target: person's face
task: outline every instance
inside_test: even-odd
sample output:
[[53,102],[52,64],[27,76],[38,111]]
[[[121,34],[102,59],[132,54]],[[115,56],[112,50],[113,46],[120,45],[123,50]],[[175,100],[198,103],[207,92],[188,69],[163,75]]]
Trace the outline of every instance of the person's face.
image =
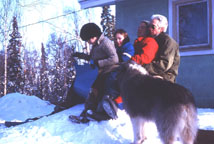
[[154,37],[158,35],[163,31],[161,27],[160,26],[160,21],[157,19],[153,19],[150,23],[149,28],[150,34],[153,38]]
[[97,41],[97,37],[94,37],[90,38],[87,42],[90,44],[95,45],[96,41]]
[[124,39],[125,39],[123,34],[117,33],[115,36],[115,41],[118,47],[121,47]]
[[143,37],[147,35],[147,27],[145,23],[143,22],[142,21],[138,28],[137,35],[138,37],[142,37],[143,35]]

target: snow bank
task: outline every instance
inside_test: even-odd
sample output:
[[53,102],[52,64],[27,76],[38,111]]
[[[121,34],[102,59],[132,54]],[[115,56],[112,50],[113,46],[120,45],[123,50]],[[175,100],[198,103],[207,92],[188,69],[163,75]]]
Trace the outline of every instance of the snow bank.
[[[118,111],[119,118],[116,120],[112,120],[97,122],[90,122],[87,124],[76,124],[69,121],[68,116],[72,114],[73,115],[79,115],[84,108],[84,104],[80,104],[73,107],[63,111],[47,117],[44,117],[38,120],[13,127],[7,128],[3,126],[0,126],[0,144],[66,144],[130,144],[133,140],[133,133],[130,119],[125,111]],[[16,116],[16,119],[22,119],[23,117],[27,118],[27,116],[34,117],[31,115],[42,115],[50,113],[53,109],[54,106],[33,96],[29,96],[18,94],[12,94],[4,97],[0,98],[0,111],[1,119],[8,117],[7,115],[14,115],[13,120]],[[214,130],[214,109],[198,109],[199,127],[201,129],[205,129]],[[159,137],[156,127],[154,123],[151,122],[146,124],[146,133],[148,137],[144,144],[162,144]],[[24,111],[23,113],[17,114],[20,110]],[[178,140],[175,144],[181,144]],[[8,110],[9,106],[11,111]],[[35,106],[36,108],[32,108]]]
[[54,110],[54,106],[56,105],[51,104],[47,101],[42,100],[35,96],[29,96],[17,93],[13,93],[9,94],[0,98],[0,121],[4,121],[2,120],[9,121],[23,121],[29,118],[37,117],[38,116],[45,115],[50,113]]

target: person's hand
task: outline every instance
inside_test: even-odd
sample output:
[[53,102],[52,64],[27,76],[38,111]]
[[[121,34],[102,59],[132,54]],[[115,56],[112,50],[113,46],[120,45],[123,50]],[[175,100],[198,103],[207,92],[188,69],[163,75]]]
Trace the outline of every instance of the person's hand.
[[90,60],[90,65],[92,69],[95,69],[96,67],[96,65],[95,65],[93,60]]
[[78,57],[79,59],[83,59],[89,61],[90,59],[90,55],[84,53],[76,52],[73,54],[73,57]]
[[81,57],[82,53],[78,52],[76,52],[71,56],[75,57],[79,57],[77,58]]
[[90,60],[90,65],[92,69],[96,69],[94,68],[99,67],[98,60]]
[[94,60],[94,63],[98,68],[99,66],[98,60]]

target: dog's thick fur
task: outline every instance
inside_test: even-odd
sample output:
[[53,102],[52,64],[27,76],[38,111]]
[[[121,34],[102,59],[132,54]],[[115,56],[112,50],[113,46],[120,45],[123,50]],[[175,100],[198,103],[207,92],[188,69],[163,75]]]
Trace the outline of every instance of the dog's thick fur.
[[134,144],[139,144],[143,142],[146,138],[144,134],[144,126],[145,122],[150,121],[154,121],[157,127],[160,137],[164,144],[171,144],[178,139],[184,144],[193,144],[197,134],[197,113],[193,96],[187,89],[180,85],[173,83],[157,78],[148,75],[146,71],[142,66],[135,64],[126,63],[121,66],[120,71],[118,75],[118,79],[121,95],[123,99],[124,107],[131,119],[133,127],[134,135]]

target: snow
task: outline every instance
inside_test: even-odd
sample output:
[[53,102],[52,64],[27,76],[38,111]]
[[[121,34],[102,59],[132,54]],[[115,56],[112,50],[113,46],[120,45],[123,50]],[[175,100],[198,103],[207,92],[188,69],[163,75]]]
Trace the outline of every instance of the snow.
[[51,104],[47,101],[40,101],[42,100],[35,96],[28,96],[17,93],[13,94],[9,94],[6,96],[5,96],[0,99],[0,121],[4,120],[9,121],[23,121],[27,119],[27,118],[31,118],[36,117],[42,115],[46,115],[50,113],[54,110],[54,105]]
[[[63,111],[55,114],[48,117],[44,117],[38,120],[13,127],[7,128],[1,124],[0,129],[0,144],[67,144],[130,144],[133,140],[133,135],[131,123],[129,118],[125,111],[118,111],[119,118],[116,120],[112,120],[97,122],[94,121],[87,124],[79,124],[71,123],[68,118],[69,115],[79,115],[83,109],[83,104],[80,104],[73,107]],[[0,98],[0,121],[2,122],[6,120],[23,121],[28,118],[30,118],[47,114],[53,111],[54,105],[40,99],[34,96],[29,96],[17,93],[12,93]],[[202,109],[198,108],[199,129],[205,129],[214,130],[214,109]],[[162,144],[158,137],[158,133],[156,127],[154,123],[151,122],[146,125],[146,130],[148,137],[144,144]],[[176,144],[180,144],[177,141]]]

